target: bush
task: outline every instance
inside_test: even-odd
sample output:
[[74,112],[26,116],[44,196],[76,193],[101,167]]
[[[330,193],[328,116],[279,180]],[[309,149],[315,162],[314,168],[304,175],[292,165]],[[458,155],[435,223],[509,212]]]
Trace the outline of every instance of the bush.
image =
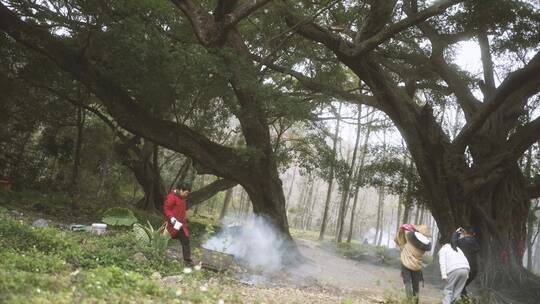
[[[157,252],[148,246],[141,246],[133,236],[131,231],[113,231],[105,235],[99,236],[84,232],[59,231],[53,228],[34,228],[22,221],[13,220],[0,214],[0,303],[69,303],[80,302],[83,298],[85,303],[138,303],[186,301],[194,303],[216,303],[219,295],[216,288],[205,291],[198,290],[200,286],[207,283],[212,274],[204,271],[197,271],[190,274],[183,274],[184,265],[176,260],[172,260]],[[159,282],[150,276],[157,271],[163,276],[182,274],[183,278],[179,285],[172,290],[161,286]],[[133,254],[141,252],[147,257],[146,261],[134,261]],[[181,299],[175,294],[178,289],[183,290]]]
[[19,251],[27,251],[33,249],[46,253],[61,252],[70,248],[70,244],[61,238],[57,230],[50,228],[36,228],[25,222],[10,220],[0,216],[0,247],[7,248],[12,248]]
[[363,260],[363,259],[367,253],[368,254],[371,249],[370,246],[356,243],[338,243],[337,246],[338,253],[345,257],[357,260]]
[[160,255],[164,255],[166,251],[170,237],[170,236],[166,228],[165,230],[166,224],[164,223],[159,229],[154,229],[150,222],[148,221],[146,227],[138,223],[134,224],[133,229],[133,233],[135,238],[140,244],[151,247],[154,251]]
[[130,226],[138,221],[130,209],[118,207],[114,207],[109,209],[105,211],[102,221],[108,225],[117,226]]

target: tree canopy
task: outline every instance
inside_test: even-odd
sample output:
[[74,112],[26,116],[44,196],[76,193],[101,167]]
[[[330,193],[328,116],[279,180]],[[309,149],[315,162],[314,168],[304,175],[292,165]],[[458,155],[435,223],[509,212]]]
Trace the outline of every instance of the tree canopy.
[[[201,1],[186,0],[154,1],[149,0],[96,2],[78,1],[0,1],[0,28],[3,32],[1,51],[16,54],[11,61],[2,62],[1,77],[25,82],[65,96],[86,96],[85,103],[99,106],[123,130],[189,157],[210,173],[243,186],[251,198],[255,212],[269,217],[282,232],[289,236],[283,189],[279,176],[279,167],[288,164],[290,151],[295,150],[309,161],[305,168],[324,167],[324,160],[335,160],[335,154],[318,134],[319,114],[326,109],[335,110],[333,101],[366,105],[384,113],[400,131],[417,170],[426,204],[435,218],[445,241],[456,227],[471,223],[482,228],[484,252],[495,265],[505,256],[510,256],[513,269],[520,269],[530,198],[538,197],[540,185],[524,175],[519,163],[530,147],[540,139],[540,119],[538,115],[538,94],[540,90],[540,17],[538,4],[530,1],[477,0],[403,1],[243,1],[235,0]],[[456,51],[463,41],[474,41],[480,48],[480,73],[476,74],[462,69],[455,61]],[[42,63],[43,73],[28,75],[23,71],[37,61]],[[236,132],[242,135],[241,145],[223,139]],[[293,145],[294,129],[302,139]],[[313,154],[313,146],[321,148]]]

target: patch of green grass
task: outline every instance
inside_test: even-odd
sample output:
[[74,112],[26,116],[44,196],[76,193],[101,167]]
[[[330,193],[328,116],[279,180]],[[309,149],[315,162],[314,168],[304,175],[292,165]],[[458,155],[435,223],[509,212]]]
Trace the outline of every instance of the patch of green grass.
[[348,298],[344,298],[341,302],[341,304],[352,304],[354,303],[353,299]]
[[65,193],[59,192],[45,192],[33,190],[25,190],[21,191],[0,192],[0,206],[12,210],[14,209],[25,214],[33,214],[36,216],[45,217],[56,222],[62,222],[66,223],[73,222],[90,222],[99,220],[103,212],[103,206],[106,205],[102,202],[97,202],[90,198],[74,198]]
[[11,248],[20,251],[25,251],[33,249],[46,253],[62,252],[70,247],[70,244],[62,238],[60,236],[57,231],[51,228],[33,228],[30,223],[26,223],[21,220],[16,221],[7,219],[7,217],[3,216],[0,219],[0,247],[5,248]]
[[319,235],[319,231],[309,230],[303,230],[294,228],[290,228],[290,232],[293,237],[298,238],[310,240],[314,241],[318,241]]
[[341,244],[337,244],[337,249],[339,253],[343,256],[350,258],[354,258],[364,254],[368,252],[369,250],[370,249],[366,246],[355,243],[339,243]]

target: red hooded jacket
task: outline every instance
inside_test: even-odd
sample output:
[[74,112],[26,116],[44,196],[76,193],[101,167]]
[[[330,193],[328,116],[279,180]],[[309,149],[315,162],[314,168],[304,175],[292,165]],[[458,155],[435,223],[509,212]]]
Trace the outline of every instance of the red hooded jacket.
[[189,232],[187,226],[187,218],[186,214],[187,208],[187,203],[178,195],[171,191],[167,196],[164,203],[163,210],[165,219],[167,223],[167,229],[170,235],[173,237],[179,232],[174,228],[170,221],[171,218],[173,217],[182,223],[182,228],[186,236],[189,237]]

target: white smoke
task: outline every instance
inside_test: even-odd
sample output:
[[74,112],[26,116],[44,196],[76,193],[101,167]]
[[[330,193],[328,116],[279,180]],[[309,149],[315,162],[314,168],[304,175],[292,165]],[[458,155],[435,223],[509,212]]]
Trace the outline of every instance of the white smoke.
[[[396,248],[396,244],[395,244],[394,240],[396,233],[396,232],[392,230],[393,231],[387,232],[389,231],[384,231],[382,232],[381,243],[382,246],[386,246],[389,248]],[[376,243],[374,239],[375,238],[376,230],[375,228],[371,228],[365,233],[364,238],[364,243],[367,239],[367,243],[373,245]]]
[[230,225],[221,232],[208,240],[203,246],[205,248],[234,255],[236,259],[250,267],[268,273],[277,271],[281,268],[282,260],[282,254],[281,250],[284,240],[280,235],[264,218],[258,216],[254,216],[241,226],[234,226]]

